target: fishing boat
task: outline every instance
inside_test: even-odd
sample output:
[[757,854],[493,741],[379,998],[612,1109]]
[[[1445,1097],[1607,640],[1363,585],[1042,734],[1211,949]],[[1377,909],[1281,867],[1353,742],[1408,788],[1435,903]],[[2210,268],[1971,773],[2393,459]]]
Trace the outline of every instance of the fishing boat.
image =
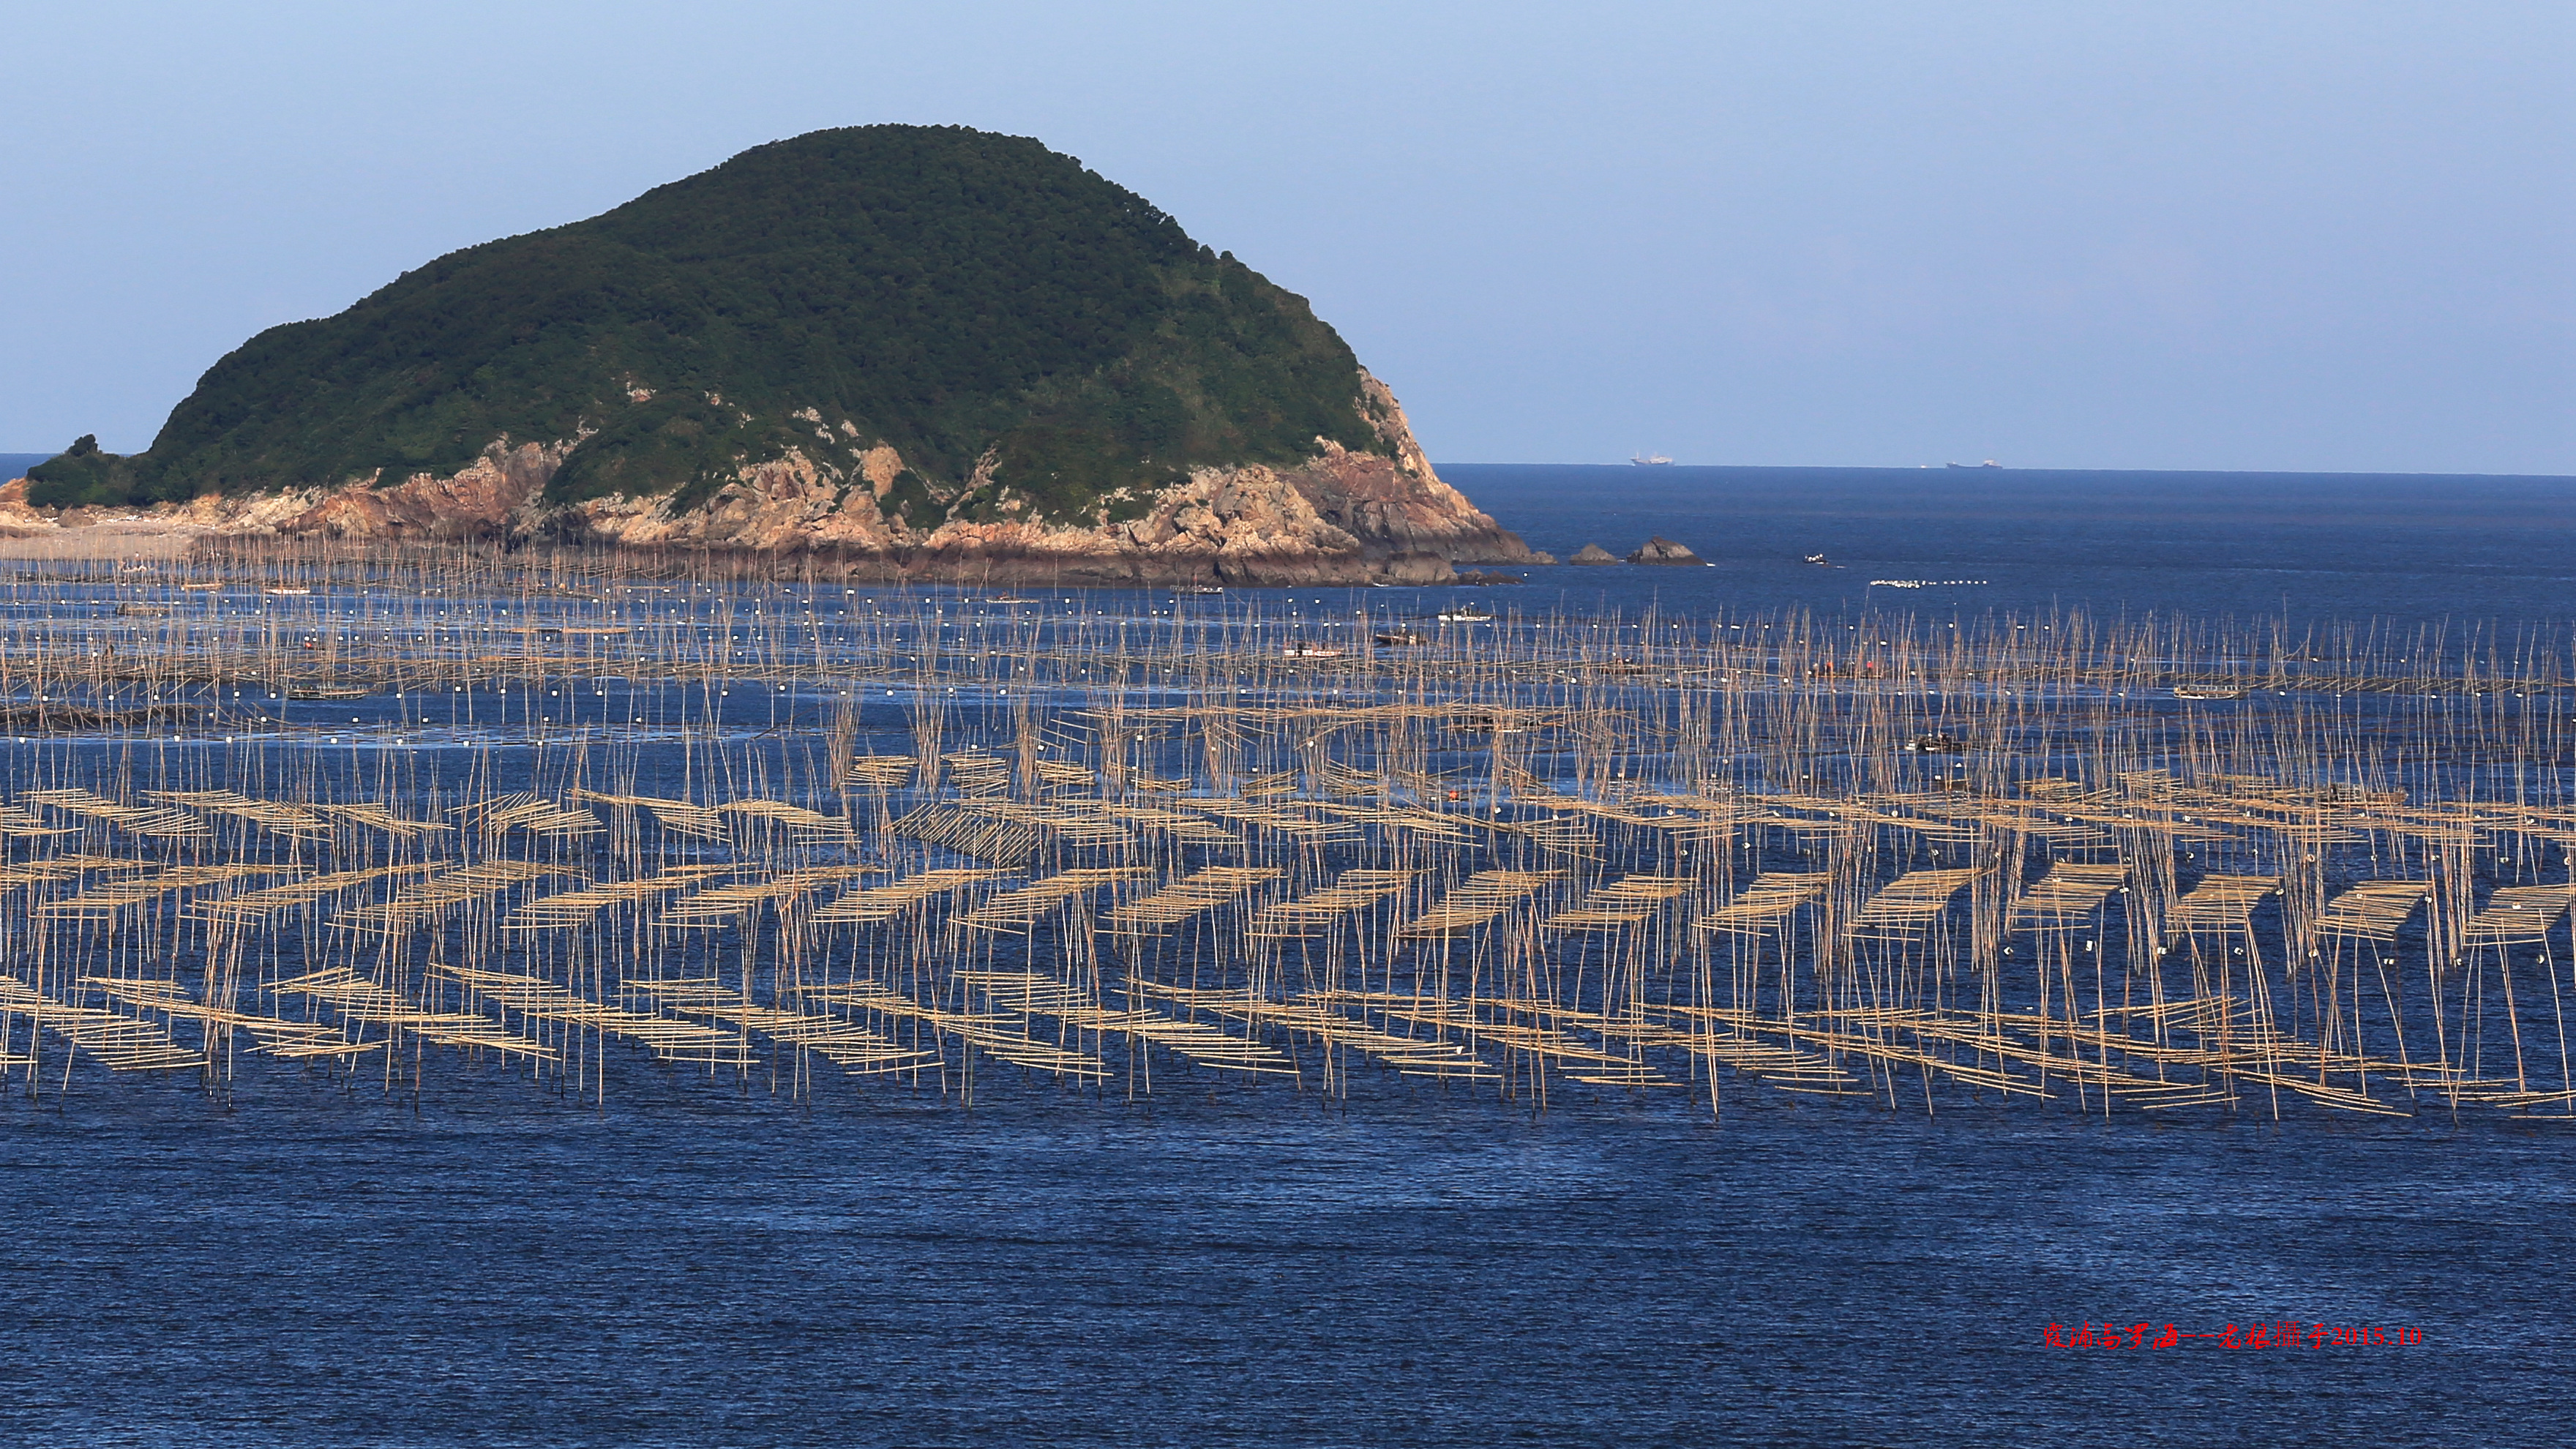
[[362,699],[372,694],[373,690],[360,686],[312,685],[289,689],[287,695],[288,699],[300,701],[342,701]]
[[2194,700],[2230,700],[2242,698],[2245,693],[2244,689],[2213,685],[2176,685],[2172,692],[2177,699]]
[[1284,657],[1310,659],[1339,658],[1343,651],[1334,647],[1319,644],[1300,642],[1287,645],[1283,651]]
[[1374,636],[1375,643],[1383,647],[1411,647],[1425,645],[1431,642],[1429,637],[1417,631],[1404,628],[1396,628],[1378,632]]
[[263,593],[272,596],[306,596],[311,594],[312,590],[304,587],[291,587],[282,586],[264,588]]
[[1820,567],[1833,567],[1826,555],[1820,552],[1804,556],[1804,563]]
[[1192,584],[1179,587],[1174,592],[1186,595],[1222,595],[1225,591],[1222,586],[1206,584]]
[[1442,622],[1491,622],[1495,617],[1489,609],[1474,603],[1453,606],[1438,613],[1435,617]]

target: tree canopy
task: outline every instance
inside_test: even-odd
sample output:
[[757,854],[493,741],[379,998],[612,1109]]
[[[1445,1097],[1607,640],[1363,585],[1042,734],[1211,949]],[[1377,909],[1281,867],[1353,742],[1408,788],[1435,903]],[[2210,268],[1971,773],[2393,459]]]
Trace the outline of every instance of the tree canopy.
[[589,220],[457,251],[409,272],[335,316],[269,328],[217,362],[172,414],[147,453],[125,458],[76,449],[31,471],[31,501],[53,504],[139,502],[457,472],[495,442],[578,442],[549,489],[556,502],[610,493],[710,492],[740,466],[797,448],[845,470],[871,445],[890,442],[946,503],[973,510],[975,470],[1051,515],[1080,513],[1121,488],[1138,498],[1201,463],[1292,462],[1326,437],[1358,451],[1382,450],[1349,348],[1296,296],[1193,240],[1152,204],[1034,141],[953,127],[874,126],[823,131],[760,147]]

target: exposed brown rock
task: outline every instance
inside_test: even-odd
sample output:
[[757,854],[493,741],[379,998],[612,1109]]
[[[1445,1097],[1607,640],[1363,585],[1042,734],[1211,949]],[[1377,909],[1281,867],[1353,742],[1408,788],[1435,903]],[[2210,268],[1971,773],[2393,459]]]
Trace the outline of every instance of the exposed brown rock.
[[1351,452],[1319,438],[1320,453],[1286,475],[1324,522],[1348,532],[1366,547],[1432,552],[1457,562],[1528,563],[1536,561],[1524,542],[1501,527],[1438,476],[1412,434],[1400,404],[1382,382],[1363,370],[1364,416],[1370,416],[1393,456]]
[[[399,541],[480,539],[594,544],[650,551],[708,551],[788,557],[853,577],[1116,584],[1209,581],[1251,585],[1451,581],[1456,561],[1527,563],[1545,560],[1435,475],[1390,392],[1364,374],[1368,407],[1388,452],[1356,453],[1319,438],[1317,452],[1296,465],[1202,468],[1152,497],[1141,517],[1112,521],[1105,506],[1088,519],[1037,518],[1004,489],[978,517],[911,519],[880,506],[906,464],[896,448],[880,444],[855,457],[792,450],[784,458],[746,466],[701,505],[675,514],[670,496],[601,498],[549,506],[543,491],[578,440],[492,444],[473,465],[455,474],[251,495],[208,495],[184,504],[116,516],[119,523],[211,538],[257,536]],[[0,532],[54,530],[108,521],[30,509],[23,480],[0,490]],[[990,485],[990,455],[967,478],[933,490],[949,498]]]
[[1620,562],[1619,558],[1597,544],[1587,544],[1567,561],[1571,564],[1587,566],[1614,565]]
[[1706,562],[1684,545],[1655,535],[1636,551],[1627,556],[1627,562],[1632,564],[1659,565],[1704,566]]
[[58,529],[59,523],[31,508],[26,501],[29,484],[27,479],[20,477],[0,486],[0,536],[25,537]]

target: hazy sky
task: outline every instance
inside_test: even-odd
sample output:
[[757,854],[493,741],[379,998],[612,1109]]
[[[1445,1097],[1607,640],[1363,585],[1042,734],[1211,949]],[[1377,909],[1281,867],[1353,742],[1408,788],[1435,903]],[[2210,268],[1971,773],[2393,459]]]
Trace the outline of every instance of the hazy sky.
[[955,121],[1039,138],[1164,206],[1193,233],[1304,295],[1397,390],[1436,460],[1597,461],[1652,449],[1692,463],[1908,464],[1994,457],[2018,466],[2576,472],[2576,5],[2445,3],[1628,4],[801,4],[0,4],[0,450],[60,448],[81,431],[134,451],[213,360],[265,325],[331,312],[445,250],[587,216],[758,143],[830,125]]

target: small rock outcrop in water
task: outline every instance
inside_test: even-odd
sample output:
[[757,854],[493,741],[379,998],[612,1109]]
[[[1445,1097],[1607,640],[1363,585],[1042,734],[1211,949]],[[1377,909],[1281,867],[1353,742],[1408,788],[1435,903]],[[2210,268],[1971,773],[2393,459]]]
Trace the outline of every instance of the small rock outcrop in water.
[[1702,566],[1706,562],[1684,545],[1655,535],[1636,551],[1627,556],[1627,563],[1646,565],[1677,565]]
[[1618,558],[1597,544],[1586,544],[1583,548],[1570,557],[1569,564],[1587,566],[1612,565],[1619,562]]
[[32,510],[144,509],[177,531],[376,540],[475,539],[796,556],[801,568],[874,577],[1082,583],[1447,581],[1456,562],[1531,563],[1528,548],[1436,475],[1391,393],[1302,299],[1193,239],[1150,203],[1034,141],[953,127],[872,126],[815,133],[760,147],[589,220],[463,250],[416,268],[337,316],[269,329],[213,365],[142,455],[110,456],[88,439],[28,473]]

